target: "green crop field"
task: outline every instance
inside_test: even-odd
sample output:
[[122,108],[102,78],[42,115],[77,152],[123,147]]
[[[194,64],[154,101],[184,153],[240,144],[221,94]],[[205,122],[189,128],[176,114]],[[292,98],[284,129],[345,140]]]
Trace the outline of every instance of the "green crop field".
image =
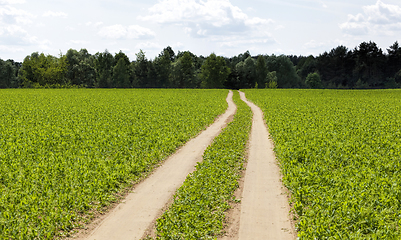
[[[85,223],[94,211],[101,211],[103,207],[118,199],[119,193],[152,171],[154,167],[188,140],[214,121],[215,117],[225,111],[227,90],[120,90],[110,89],[28,90],[0,90],[0,239],[50,239],[67,235],[71,229]],[[248,98],[263,109],[283,175],[283,181],[290,193],[299,239],[397,239],[401,238],[401,111],[401,90],[342,91],[332,90],[267,90],[244,90]],[[234,99],[238,109],[233,121],[205,152],[204,159],[176,193],[174,203],[157,222],[157,234],[160,239],[181,238],[214,238],[219,235],[224,224],[224,214],[237,183],[244,159],[245,144],[248,138],[251,113],[235,92]]]
[[146,175],[158,163],[184,143],[214,121],[215,117],[225,111],[227,90],[96,90],[92,89],[64,90],[16,90],[0,90],[0,239],[46,239],[64,235],[72,228],[84,222],[89,213],[116,200],[116,193]]
[[275,143],[275,149],[284,177],[283,181],[292,194],[293,209],[297,216],[297,230],[300,239],[401,239],[401,233],[401,90],[344,91],[330,90],[245,90],[246,97],[262,108],[271,136]]

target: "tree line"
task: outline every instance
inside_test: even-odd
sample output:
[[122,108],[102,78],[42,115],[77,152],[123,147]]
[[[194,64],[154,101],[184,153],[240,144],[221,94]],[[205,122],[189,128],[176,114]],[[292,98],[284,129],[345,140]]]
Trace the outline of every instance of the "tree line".
[[136,55],[136,59],[131,61],[126,54],[121,51],[113,55],[107,51],[91,54],[85,49],[77,50],[69,49],[65,55],[54,56],[36,52],[26,57],[22,63],[11,60],[4,61],[0,59],[0,88],[52,88],[73,87],[96,88],[228,88],[232,89],[249,88],[373,88],[401,88],[401,48],[397,42],[390,46],[385,54],[374,42],[364,42],[351,51],[346,46],[339,46],[318,56],[270,55],[251,56],[249,51],[230,58],[218,56],[213,53],[206,57],[202,56],[197,56],[189,51],[175,53],[171,47],[164,48],[152,61],[147,58],[141,49]]

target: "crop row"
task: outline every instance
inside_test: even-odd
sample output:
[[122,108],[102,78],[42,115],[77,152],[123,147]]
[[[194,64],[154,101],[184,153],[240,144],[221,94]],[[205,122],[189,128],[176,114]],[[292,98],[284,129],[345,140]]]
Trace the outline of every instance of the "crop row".
[[239,94],[235,91],[233,99],[237,106],[237,111],[233,120],[222,132],[206,150],[203,156],[203,161],[197,164],[196,169],[193,173],[188,176],[183,185],[179,188],[174,196],[175,200],[168,210],[157,220],[157,239],[213,239],[220,235],[224,226],[225,212],[229,207],[229,201],[233,200],[233,192],[239,187],[238,183],[245,159],[245,150],[251,125],[252,113],[249,107],[239,99]]
[[247,97],[262,108],[271,135],[275,143],[275,149],[284,177],[283,181],[292,194],[293,209],[297,216],[297,230],[300,239],[401,239],[401,173],[401,92],[396,90],[364,91],[304,90],[245,90]]
[[188,140],[214,121],[215,117],[223,112],[228,107],[225,101],[227,90],[71,90],[17,90],[0,90],[0,239],[48,239],[64,235],[89,217],[91,212],[98,210],[116,199],[116,193],[129,186],[152,170],[152,168]]

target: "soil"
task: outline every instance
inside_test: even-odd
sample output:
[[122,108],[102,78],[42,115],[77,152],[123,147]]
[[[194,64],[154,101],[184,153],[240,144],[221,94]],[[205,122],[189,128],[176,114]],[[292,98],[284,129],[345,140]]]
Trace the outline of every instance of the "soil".
[[146,179],[134,187],[131,193],[127,195],[126,199],[109,212],[93,223],[86,227],[89,230],[84,230],[77,234],[74,239],[108,240],[113,239],[140,239],[151,233],[156,219],[162,214],[164,209],[169,205],[177,188],[181,186],[185,179],[195,168],[196,163],[202,160],[203,153],[207,147],[232,118],[236,110],[236,106],[232,100],[233,93],[230,91],[227,98],[228,106],[226,112],[222,115],[210,126],[195,138],[191,140],[170,157]]
[[286,190],[282,183],[280,170],[273,150],[273,145],[263,118],[263,113],[259,107],[252,103],[246,100],[245,94],[240,92],[241,99],[249,105],[253,112],[253,121],[249,144],[248,162],[246,168],[242,192],[240,208],[240,214],[235,215],[239,218],[239,226],[238,230],[231,230],[231,235],[226,236],[224,239],[278,239],[282,240],[291,239],[296,239],[296,233],[291,219],[290,210]]

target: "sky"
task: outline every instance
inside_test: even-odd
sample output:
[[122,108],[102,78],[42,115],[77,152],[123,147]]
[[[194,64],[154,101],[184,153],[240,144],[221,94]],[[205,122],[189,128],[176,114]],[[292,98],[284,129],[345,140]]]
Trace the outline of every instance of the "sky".
[[149,59],[154,59],[166,46],[171,46],[175,52],[188,50],[197,55],[207,56],[213,53],[227,57],[235,56],[248,50],[254,56],[262,54],[317,56],[340,45],[353,49],[363,42],[374,41],[384,52],[396,41],[401,42],[401,4],[400,0],[233,0],[40,0],[0,0],[0,60],[12,59],[20,62],[29,54],[36,52],[58,56],[66,53],[69,48],[79,50],[84,47],[92,54],[107,50],[113,54],[122,51],[133,61],[141,48]]

